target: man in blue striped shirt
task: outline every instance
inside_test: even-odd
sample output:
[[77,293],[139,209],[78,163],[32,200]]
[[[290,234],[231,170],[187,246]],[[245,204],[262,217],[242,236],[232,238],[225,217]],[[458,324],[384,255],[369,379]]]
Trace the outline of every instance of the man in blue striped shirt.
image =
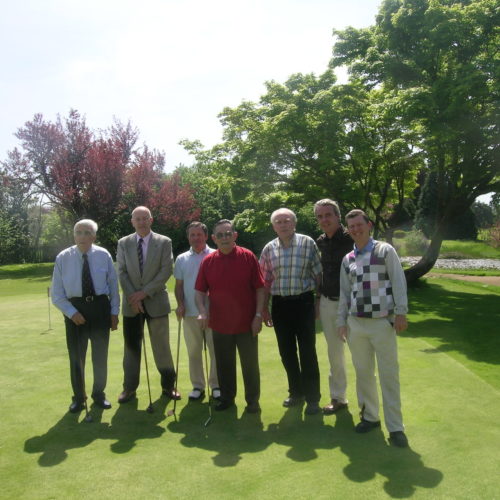
[[[282,207],[271,214],[271,222],[278,237],[267,244],[262,251],[260,262],[266,285],[266,291],[263,318],[267,326],[274,326],[281,358],[287,374],[289,389],[289,396],[282,404],[286,407],[298,406],[305,399],[307,404],[305,412],[309,416],[319,412],[320,388],[320,378],[315,343],[315,292],[319,287],[322,269],[319,251],[313,239],[308,236],[295,233],[297,218],[293,211]],[[268,306],[270,294],[272,298],[272,311],[270,315]]]
[[65,321],[67,346],[70,360],[70,371],[73,394],[72,402],[69,409],[73,414],[82,410],[86,399],[84,377],[85,361],[89,338],[91,343],[94,380],[92,394],[95,404],[104,409],[110,409],[111,405],[105,396],[104,390],[107,382],[107,359],[109,340],[109,329],[116,330],[118,325],[119,301],[118,280],[109,251],[94,244],[98,227],[92,219],[83,219],[74,225],[74,235],[75,245],[60,252],[56,258],[52,281],[52,302],[63,313]]

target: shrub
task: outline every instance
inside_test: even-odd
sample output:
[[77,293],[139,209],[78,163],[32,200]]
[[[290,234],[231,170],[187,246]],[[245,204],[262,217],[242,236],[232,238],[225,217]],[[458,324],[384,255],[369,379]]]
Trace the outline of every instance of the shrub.
[[418,256],[424,254],[428,247],[429,242],[422,232],[418,230],[412,230],[406,234],[405,241],[406,251],[407,255],[412,256]]

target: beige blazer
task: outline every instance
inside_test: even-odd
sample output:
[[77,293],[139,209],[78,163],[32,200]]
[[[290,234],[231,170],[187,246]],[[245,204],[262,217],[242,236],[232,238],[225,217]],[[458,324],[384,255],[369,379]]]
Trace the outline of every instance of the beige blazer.
[[122,238],[118,241],[117,254],[118,276],[123,292],[122,307],[123,315],[129,317],[135,316],[134,312],[128,304],[127,297],[136,291],[143,290],[147,295],[143,302],[146,310],[151,317],[159,317],[167,314],[171,311],[168,294],[166,288],[166,283],[172,273],[173,267],[172,243],[170,238],[156,233],[151,232],[146,259],[143,265],[143,275],[140,274],[137,247],[136,233]]

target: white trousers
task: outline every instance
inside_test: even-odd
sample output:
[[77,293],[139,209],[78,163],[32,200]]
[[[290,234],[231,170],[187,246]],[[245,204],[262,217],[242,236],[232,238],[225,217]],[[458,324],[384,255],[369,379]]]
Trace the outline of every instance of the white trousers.
[[[203,357],[203,331],[200,326],[199,322],[196,317],[184,317],[183,322],[184,336],[188,353],[190,378],[193,387],[204,390],[206,386]],[[217,376],[213,342],[212,329],[206,328],[205,332],[210,361],[210,367],[208,384],[211,389],[219,387]]]
[[337,330],[336,323],[338,307],[338,301],[332,301],[323,296],[320,298],[320,317],[327,345],[330,368],[329,379],[329,386],[331,399],[335,399],[342,403],[347,403],[346,395],[347,381],[345,358],[345,344],[338,335]]
[[363,412],[363,418],[369,421],[379,421],[379,401],[377,389],[375,370],[375,357],[377,364],[383,402],[383,406],[386,426],[389,432],[403,431],[404,427],[402,419],[401,407],[397,345],[397,338],[395,330],[387,318],[364,318],[348,316],[348,341],[356,374],[356,383],[358,403]]

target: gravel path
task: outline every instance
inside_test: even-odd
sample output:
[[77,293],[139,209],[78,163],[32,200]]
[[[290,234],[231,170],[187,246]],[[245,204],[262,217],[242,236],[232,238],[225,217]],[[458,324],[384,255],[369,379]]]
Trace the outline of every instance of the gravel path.
[[[496,259],[437,259],[434,267],[437,268],[462,270],[460,269],[489,269],[500,270],[500,260]],[[401,257],[401,263],[407,263],[410,265],[416,264],[420,259],[420,257]]]

